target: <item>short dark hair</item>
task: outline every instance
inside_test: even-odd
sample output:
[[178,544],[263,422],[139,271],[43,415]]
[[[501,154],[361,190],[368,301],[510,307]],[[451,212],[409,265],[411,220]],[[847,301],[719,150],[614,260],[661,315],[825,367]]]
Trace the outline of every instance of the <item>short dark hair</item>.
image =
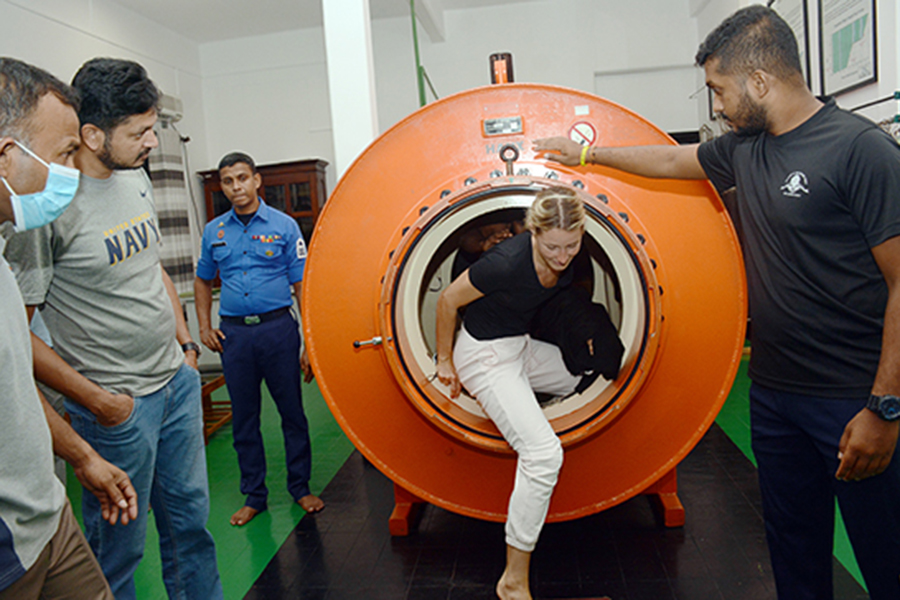
[[802,72],[796,38],[790,27],[774,10],[762,5],[752,5],[739,10],[724,21],[708,35],[699,48],[695,58],[697,66],[703,67],[710,59],[718,59],[718,72],[728,75],[737,74],[749,75],[757,69],[761,69],[781,79],[788,80],[799,78],[802,82]]
[[224,168],[233,166],[238,163],[244,163],[248,165],[254,175],[258,172],[254,161],[248,154],[241,152],[231,152],[223,157],[218,164],[218,170],[220,171]]
[[148,77],[145,69],[138,63],[126,60],[109,58],[95,58],[85,63],[74,76],[72,86],[78,90],[81,95],[82,101],[79,117],[82,125],[93,124],[108,134],[117,126],[131,116],[142,114],[158,106],[159,92],[155,85]]
[[79,107],[79,95],[75,90],[44,70],[16,59],[7,57],[0,57],[0,136],[12,136],[27,144],[30,140],[31,126],[30,119],[39,102],[48,92],[58,97],[60,101],[78,111]]

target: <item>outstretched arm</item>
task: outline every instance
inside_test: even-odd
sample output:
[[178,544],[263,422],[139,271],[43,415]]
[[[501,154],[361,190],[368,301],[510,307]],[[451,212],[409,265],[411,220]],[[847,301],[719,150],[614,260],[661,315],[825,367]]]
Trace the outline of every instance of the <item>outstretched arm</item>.
[[658,145],[623,147],[609,147],[591,146],[585,151],[585,147],[565,137],[554,137],[533,140],[535,151],[544,153],[546,159],[570,166],[578,166],[582,164],[582,152],[584,152],[584,163],[605,166],[641,176],[653,178],[691,179],[707,179],[706,175],[697,156],[698,144],[690,145]]

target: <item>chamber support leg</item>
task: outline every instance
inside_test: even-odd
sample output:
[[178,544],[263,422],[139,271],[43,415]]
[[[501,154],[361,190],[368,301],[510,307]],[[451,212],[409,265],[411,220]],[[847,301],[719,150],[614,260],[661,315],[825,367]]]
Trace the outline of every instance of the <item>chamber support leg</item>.
[[662,515],[665,527],[680,527],[684,525],[685,521],[685,510],[677,494],[677,479],[676,468],[673,468],[655,483],[645,490],[644,495],[650,495],[654,500],[657,507],[660,511]]
[[400,537],[409,535],[413,527],[420,508],[425,502],[407,490],[395,483],[394,486],[395,506],[389,519],[389,530],[391,535]]

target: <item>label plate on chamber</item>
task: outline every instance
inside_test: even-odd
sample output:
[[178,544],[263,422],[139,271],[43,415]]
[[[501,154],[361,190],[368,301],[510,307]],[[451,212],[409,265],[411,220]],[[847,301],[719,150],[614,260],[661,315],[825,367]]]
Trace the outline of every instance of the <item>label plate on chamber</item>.
[[483,132],[485,136],[493,136],[519,134],[523,133],[523,120],[521,116],[512,117],[485,119],[483,122]]

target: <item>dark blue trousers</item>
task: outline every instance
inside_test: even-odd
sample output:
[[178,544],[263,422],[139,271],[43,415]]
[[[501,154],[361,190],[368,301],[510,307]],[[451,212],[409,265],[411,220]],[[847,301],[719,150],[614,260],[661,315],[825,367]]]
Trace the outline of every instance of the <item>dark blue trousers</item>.
[[220,328],[226,336],[223,342],[222,364],[233,412],[233,437],[241,474],[241,492],[247,496],[245,504],[258,510],[267,508],[266,461],[260,426],[261,384],[264,379],[280,414],[285,446],[287,469],[287,489],[295,501],[310,493],[308,485],[311,468],[311,451],[307,420],[303,411],[299,360],[300,340],[297,323],[289,312],[282,317],[256,325],[221,323]]
[[843,482],[836,479],[838,445],[846,425],[866,404],[866,398],[844,399],[824,398],[780,392],[753,383],[750,389],[752,446],[757,461],[769,549],[779,598],[785,600],[833,600],[832,562],[834,527],[834,502],[836,497],[858,562],[872,600],[900,600],[900,456],[896,452],[887,472],[859,482]]

